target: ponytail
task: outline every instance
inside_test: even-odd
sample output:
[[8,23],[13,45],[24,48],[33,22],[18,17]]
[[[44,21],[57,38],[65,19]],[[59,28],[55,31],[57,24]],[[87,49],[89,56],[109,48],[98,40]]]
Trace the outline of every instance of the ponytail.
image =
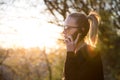
[[97,40],[98,38],[98,33],[97,35],[98,31],[98,26],[100,21],[100,17],[96,12],[92,11],[91,11],[88,16],[89,24],[90,22],[90,27],[88,35],[89,42],[88,42],[91,46],[96,47]]

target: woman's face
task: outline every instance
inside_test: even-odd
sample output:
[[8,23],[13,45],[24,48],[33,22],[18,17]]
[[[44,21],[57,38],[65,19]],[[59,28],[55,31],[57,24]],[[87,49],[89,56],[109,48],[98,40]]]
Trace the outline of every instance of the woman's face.
[[67,36],[72,36],[73,40],[75,40],[77,36],[78,32],[78,29],[79,27],[76,22],[76,19],[71,17],[67,17],[64,24],[64,29],[63,33],[65,38],[69,37]]

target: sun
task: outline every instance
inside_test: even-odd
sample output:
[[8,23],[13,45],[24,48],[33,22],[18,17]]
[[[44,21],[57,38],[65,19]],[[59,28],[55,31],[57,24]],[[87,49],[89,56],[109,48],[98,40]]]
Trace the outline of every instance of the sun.
[[21,43],[25,48],[36,47],[41,47],[39,48],[47,47],[45,48],[57,47],[58,44],[56,43],[57,39],[59,39],[61,36],[62,29],[59,27],[53,24],[47,23],[42,22],[44,23],[37,25],[35,26],[37,27],[33,26],[35,27],[31,27],[34,25],[31,24],[27,25],[29,26],[25,28],[24,26],[24,30],[20,30],[20,28],[18,32],[19,32],[19,35],[21,38],[22,43]]
[[8,8],[8,12],[6,9],[6,12],[1,13],[2,17],[0,20],[1,24],[0,25],[0,39],[1,37],[0,42],[1,47],[0,45],[0,47],[7,48],[23,47],[25,48],[38,47],[42,48],[45,47],[49,48],[53,47],[55,48],[59,45],[56,43],[57,39],[61,37],[62,28],[57,26],[58,25],[52,24],[47,22],[47,17],[45,17],[45,14],[38,13],[40,12],[34,9],[36,8],[32,9],[31,8],[27,10],[25,10],[20,8],[14,9],[11,10],[11,7],[9,11],[9,6]]

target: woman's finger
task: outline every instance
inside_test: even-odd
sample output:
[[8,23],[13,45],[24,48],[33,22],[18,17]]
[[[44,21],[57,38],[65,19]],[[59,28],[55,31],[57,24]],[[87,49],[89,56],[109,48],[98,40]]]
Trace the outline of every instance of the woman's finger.
[[68,38],[72,43],[73,41],[73,40],[72,36],[68,36]]
[[77,38],[75,39],[75,43],[76,45],[78,41],[81,34],[79,33],[78,32]]
[[71,42],[69,38],[66,38],[65,41],[66,45],[67,44]]

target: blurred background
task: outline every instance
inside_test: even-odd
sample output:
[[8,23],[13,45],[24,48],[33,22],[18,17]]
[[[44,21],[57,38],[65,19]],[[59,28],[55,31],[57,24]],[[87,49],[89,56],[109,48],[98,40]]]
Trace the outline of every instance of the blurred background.
[[120,4],[119,6],[120,2],[119,0],[0,0],[0,80],[61,80],[63,73],[63,69],[66,53],[65,45],[63,41],[63,37],[62,33],[63,29],[63,24],[64,20],[69,13],[83,11],[87,14],[92,10],[93,10],[97,11],[100,15],[101,17],[101,21],[99,29],[99,38],[97,46],[95,50],[99,53],[100,53],[102,58],[104,70],[104,74],[105,80],[120,80]]

